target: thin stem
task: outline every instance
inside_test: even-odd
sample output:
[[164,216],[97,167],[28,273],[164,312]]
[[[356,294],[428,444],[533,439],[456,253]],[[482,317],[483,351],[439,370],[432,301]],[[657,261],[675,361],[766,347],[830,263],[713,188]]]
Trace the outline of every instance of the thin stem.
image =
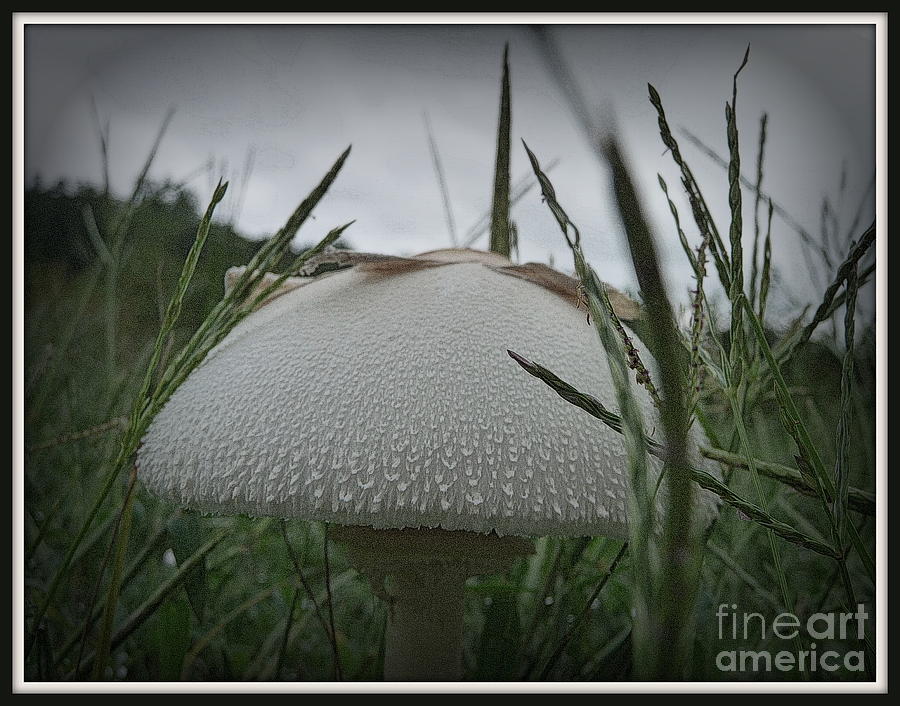
[[331,580],[329,550],[329,541],[328,524],[324,524],[323,551],[324,575],[328,606],[328,616],[334,664],[335,678],[339,681],[343,680],[343,676],[337,641],[337,634],[335,626]]
[[300,593],[300,588],[295,588],[293,592],[292,599],[286,619],[285,623],[285,627],[279,649],[276,665],[274,671],[274,675],[277,680],[280,676],[288,644],[289,635],[294,623],[294,616]]
[[283,520],[279,523],[282,536],[286,549],[303,588],[307,596],[313,604],[317,618],[327,637],[332,644],[332,649],[336,654],[335,638],[324,615],[313,591],[305,575],[298,557],[288,538],[286,528],[286,522]]
[[559,641],[547,662],[541,671],[538,680],[543,681],[547,680],[551,671],[568,644],[585,622],[589,616],[593,605],[618,567],[628,550],[628,542],[624,542],[609,567],[602,576],[600,581],[577,618]]

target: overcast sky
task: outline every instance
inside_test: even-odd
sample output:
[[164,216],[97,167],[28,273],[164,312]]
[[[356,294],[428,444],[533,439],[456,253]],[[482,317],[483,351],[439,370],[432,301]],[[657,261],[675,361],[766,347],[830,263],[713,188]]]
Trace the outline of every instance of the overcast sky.
[[[26,178],[100,183],[101,159],[90,101],[109,122],[113,189],[127,191],[169,106],[177,110],[151,176],[178,180],[197,172],[191,186],[205,203],[219,174],[231,180],[231,198],[220,211],[248,236],[260,237],[275,231],[348,143],[354,150],[338,181],[301,234],[302,241],[317,239],[333,226],[356,218],[346,238],[358,249],[389,253],[412,253],[451,245],[422,115],[428,114],[441,155],[458,231],[465,234],[490,205],[502,50],[509,41],[512,78],[513,181],[529,173],[519,138],[524,138],[543,162],[561,160],[551,175],[561,202],[582,231],[587,254],[603,278],[632,290],[635,284],[605,174],[545,62],[532,30],[526,27],[122,26],[32,26],[26,28]],[[687,270],[655,174],[662,173],[675,193],[680,193],[678,172],[659,140],[655,112],[647,99],[647,82],[659,89],[673,127],[686,127],[719,152],[725,154],[724,102],[731,96],[731,79],[749,42],[752,56],[739,81],[738,114],[745,175],[754,175],[760,114],[769,113],[765,187],[806,230],[819,234],[822,197],[830,197],[845,234],[874,174],[874,29],[863,26],[731,26],[576,26],[550,30],[598,122],[607,126],[613,118],[638,175],[673,284],[688,286]],[[512,212],[519,229],[521,260],[554,261],[569,270],[572,260],[549,213],[534,190]],[[783,220],[776,218],[773,229],[775,262],[793,297],[815,298],[794,233]],[[724,232],[728,228],[726,172],[677,134]],[[752,196],[746,195],[747,247],[752,236]],[[869,223],[875,208],[869,198],[862,221]],[[681,219],[690,226],[689,210],[684,205]]]

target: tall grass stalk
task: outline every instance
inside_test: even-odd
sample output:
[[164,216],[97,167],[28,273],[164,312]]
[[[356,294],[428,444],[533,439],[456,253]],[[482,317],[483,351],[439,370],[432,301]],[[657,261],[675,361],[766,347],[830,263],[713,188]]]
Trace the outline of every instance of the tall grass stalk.
[[599,598],[603,590],[628,552],[628,542],[623,542],[621,547],[604,573],[579,614],[572,622],[565,634],[560,638],[540,672],[537,680],[544,681],[548,679],[555,665],[574,636],[583,626],[590,614],[591,608]]
[[506,257],[510,257],[511,247],[511,233],[509,216],[510,200],[510,135],[511,125],[510,80],[508,54],[509,49],[508,44],[504,47],[500,108],[498,126],[490,237],[490,250]]
[[653,639],[656,645],[667,645],[667,651],[657,651],[654,664],[647,675],[652,679],[675,680],[686,677],[699,566],[698,539],[692,514],[695,499],[689,464],[688,437],[691,419],[687,369],[682,342],[675,326],[673,315],[658,261],[655,239],[648,227],[627,166],[615,138],[609,137],[604,150],[612,174],[613,186],[643,300],[648,344],[656,353],[661,392],[660,417],[664,439],[663,472],[668,493],[664,505],[663,533],[658,572],[666,579],[659,582],[653,621],[654,627]]
[[[130,510],[136,478],[136,474],[133,470],[121,509],[116,516],[109,544],[100,567],[99,575],[94,583],[92,594],[88,604],[87,613],[84,626],[81,632],[81,640],[78,655],[76,659],[76,671],[80,666],[82,658],[94,620],[93,616],[96,603],[102,584],[106,569],[115,550],[116,556],[115,563],[121,575],[121,568],[119,564],[122,557],[120,551],[127,543],[130,520]],[[107,619],[111,620],[107,603],[104,613],[104,630],[107,634],[110,627]],[[120,540],[124,536],[125,545]],[[108,590],[113,591],[113,584]]]
[[732,386],[739,391],[742,385],[745,345],[742,311],[738,297],[744,292],[743,230],[742,199],[740,180],[741,164],[736,109],[738,76],[747,64],[750,50],[749,44],[743,59],[733,78],[733,87],[732,102],[725,107],[727,140],[730,154],[728,174],[729,182],[729,193],[728,197],[731,214],[729,233],[730,239],[730,285],[728,293],[731,304],[731,317],[729,363],[729,370]]
[[758,311],[758,317],[765,322],[766,311],[771,280],[771,239],[773,208],[771,200],[768,200],[768,209],[767,226],[763,254],[763,262],[759,282]]
[[109,148],[110,120],[103,121],[100,115],[99,108],[97,104],[96,97],[91,95],[91,107],[100,148],[103,190],[103,195],[108,196],[110,192],[109,161]]
[[285,622],[285,626],[279,646],[276,662],[271,675],[276,679],[280,678],[287,650],[291,630],[294,624],[297,603],[301,594],[301,590],[298,586],[293,592],[290,605]]
[[[743,455],[747,458],[757,502],[764,511],[768,511],[768,501],[763,491],[744,420],[747,412],[749,380],[745,380],[745,367],[751,360],[745,337],[742,301],[744,294],[743,224],[741,182],[741,163],[737,117],[737,84],[739,76],[748,63],[750,51],[749,44],[742,61],[733,78],[732,101],[725,106],[726,130],[729,153],[728,173],[729,189],[729,204],[731,212],[730,237],[731,284],[728,294],[731,304],[731,317],[729,359],[727,373],[728,384],[725,393],[731,408],[735,429]],[[794,604],[790,594],[779,547],[776,542],[774,532],[768,530],[767,537],[775,574],[784,608],[793,612]],[[798,635],[794,641],[798,650],[802,649],[802,644]]]
[[559,203],[553,187],[532,151],[524,144],[525,148],[541,188],[545,202],[554,216],[573,255],[576,274],[583,288],[593,323],[605,351],[621,415],[623,432],[628,453],[630,487],[629,542],[634,574],[633,594],[635,659],[639,675],[652,673],[656,660],[656,651],[653,645],[654,630],[652,613],[657,590],[652,541],[656,514],[648,484],[648,466],[643,418],[631,389],[628,364],[622,342],[617,336],[611,317],[615,316],[604,286],[586,262],[581,249],[579,232]]
[[697,270],[696,256],[691,247],[681,223],[681,221],[677,206],[673,201],[670,195],[667,183],[661,174],[657,174],[658,182],[668,204],[681,245],[685,255],[692,266],[692,270]]
[[731,285],[728,257],[724,243],[698,183],[690,167],[682,155],[681,149],[670,128],[660,95],[652,84],[648,84],[648,90],[651,103],[657,111],[659,131],[663,142],[681,172],[682,184],[689,199],[695,223],[705,240],[708,236],[709,246],[722,286],[729,292]]
[[780,365],[785,365],[799,348],[809,340],[817,328],[824,322],[829,320],[834,311],[833,303],[850,273],[875,242],[876,234],[875,223],[872,223],[852,246],[846,258],[837,270],[834,278],[825,291],[823,297],[810,322],[800,329],[798,333],[785,339],[777,346],[776,359]]
[[331,573],[331,563],[329,553],[329,546],[330,542],[329,538],[328,523],[324,524],[323,539],[323,562],[325,577],[325,587],[327,598],[329,632],[331,637],[334,660],[334,675],[336,680],[341,681],[343,678],[343,673],[338,645],[334,613],[334,600],[332,588]]
[[[483,214],[465,233],[461,239],[461,247],[467,248],[472,247],[477,240],[484,234],[490,234],[491,221],[493,212],[492,208],[488,208]],[[531,171],[512,184],[509,203],[511,208],[522,200],[537,184]],[[543,168],[548,174],[562,162],[558,159],[553,159]]]
[[[136,468],[134,469],[126,493],[116,533],[111,544],[115,549],[111,579],[110,579],[97,650],[97,657],[94,663],[93,679],[96,681],[102,679],[104,670],[110,654],[110,646],[113,628],[120,591],[131,525],[134,491],[137,478]],[[84,633],[87,634],[87,625]]]
[[[760,319],[765,314],[771,279],[771,246],[772,216],[778,207],[768,195],[768,221],[763,245],[762,266],[759,270],[759,250],[762,237],[758,209],[764,195],[762,189],[766,118],[762,119],[755,189],[757,214],[754,219],[754,242],[749,295],[745,293],[740,153],[736,114],[737,78],[749,58],[749,47],[733,80],[732,98],[726,105],[726,132],[729,151],[728,170],[731,218],[728,250],[719,236],[700,189],[673,136],[658,92],[650,85],[650,97],[659,117],[660,133],[679,169],[703,241],[696,252],[691,249],[664,179],[657,175],[675,222],[675,229],[699,284],[693,294],[691,335],[689,344],[675,337],[674,355],[665,359],[683,360],[683,350],[690,350],[691,370],[698,366],[712,373],[730,407],[733,441],[741,452],[707,449],[706,455],[731,467],[749,470],[759,504],[748,503],[724,483],[694,468],[687,477],[713,492],[766,529],[781,606],[793,608],[787,579],[774,536],[836,560],[851,596],[851,579],[840,542],[827,543],[801,516],[791,512],[806,528],[803,532],[771,516],[759,477],[763,474],[804,494],[840,502],[845,515],[852,505],[845,464],[838,458],[835,475],[845,483],[843,495],[821,481],[821,463],[777,367],[791,356],[776,361],[765,338]],[[765,388],[759,382],[769,374],[776,376],[776,402],[790,420],[801,451],[800,471],[756,459],[744,420],[758,402]],[[625,429],[621,417],[607,411],[600,402],[573,389],[547,370],[510,352],[521,366],[554,388],[563,398],[581,407],[621,433]],[[729,348],[718,342],[715,315],[701,287],[705,272],[700,257],[708,246],[730,305]],[[529,156],[546,200],[576,258],[576,271],[585,289],[590,289],[593,272],[577,259],[580,251],[578,232],[558,203],[553,189],[530,150]],[[612,165],[620,208],[630,237],[637,270],[646,262],[647,246],[634,248],[634,242],[647,243],[639,219],[640,209],[635,195],[623,200],[621,185],[628,182],[615,178],[616,161],[621,156],[605,154]],[[811,323],[799,329],[780,350],[792,352],[808,340],[813,329],[834,311],[840,285],[853,275],[845,261]],[[576,85],[564,86],[573,109],[594,141],[595,134]],[[873,567],[854,523],[847,523],[850,540],[869,572]],[[634,640],[638,669],[643,669],[640,642],[649,635],[641,626],[641,606],[637,605]],[[717,364],[702,347],[702,318],[709,318],[710,339],[720,351]],[[873,511],[872,495],[854,488],[853,511],[865,513]],[[694,410],[700,395],[695,374],[690,374],[686,409]],[[867,232],[848,257],[855,265],[875,238]],[[549,51],[549,60],[558,76],[566,77],[557,51]],[[651,454],[665,449],[648,438],[647,447]],[[644,298],[653,297],[653,287],[640,282]],[[848,406],[853,396],[842,386],[842,395]],[[749,347],[746,340],[748,327],[756,345]],[[849,447],[844,433],[838,433],[845,452]],[[840,425],[848,424],[849,414],[845,408]],[[657,356],[656,344],[646,341]],[[652,327],[640,328],[646,337]],[[747,297],[760,308],[756,312]],[[849,292],[840,295],[852,301]]]
[[756,179],[754,191],[754,236],[751,266],[750,297],[752,303],[756,303],[759,290],[759,247],[761,235],[760,206],[763,199],[762,189],[764,173],[764,162],[767,131],[768,115],[764,113],[760,119],[760,124],[758,150],[756,166]]
[[[835,464],[835,495],[833,502],[835,521],[835,543],[837,548],[843,550],[849,504],[850,478],[850,457],[851,425],[854,367],[855,319],[858,282],[855,264],[848,272],[846,282],[847,300],[845,313],[844,336],[845,351],[842,364],[840,414],[837,432],[838,453]],[[855,605],[855,598],[850,597],[850,605]]]
[[442,200],[447,228],[452,247],[458,247],[458,236],[447,182],[440,153],[428,114],[424,113],[423,118],[434,170]]
[[[797,219],[792,216],[789,211],[768,192],[762,192],[762,198],[772,203],[773,211],[779,218],[795,232],[805,246],[822,257],[824,263],[830,266],[830,259],[822,246],[807,229],[802,226]],[[727,171],[729,167],[729,160],[724,158],[688,129],[680,129],[681,134],[691,143],[711,159],[714,163]],[[739,182],[745,187],[751,190],[755,190],[756,182],[741,173]],[[810,273],[814,278],[816,270],[816,264],[811,261],[807,263],[810,267]]]
[[[342,678],[342,671],[336,631],[334,629],[331,589],[330,565],[326,564],[327,569],[325,577],[326,595],[329,602],[329,613],[327,619],[323,612],[320,603],[317,599],[305,574],[298,556],[290,542],[287,533],[286,523],[283,519],[280,524],[281,535],[287,552],[302,587],[314,608],[317,619],[329,641],[332,655],[335,677]],[[327,542],[327,530],[323,539],[323,559],[327,556],[327,549],[324,542]]]
[[126,237],[132,218],[141,196],[150,170],[154,162],[160,146],[174,115],[174,109],[169,109],[161,123],[152,146],[137,178],[130,196],[109,228],[109,241],[108,249],[110,254],[105,279],[105,300],[106,363],[108,375],[113,376],[115,369],[118,340],[118,329],[117,322],[119,311],[117,292],[118,279],[121,268]]
[[[817,448],[801,416],[785,381],[779,365],[767,341],[763,327],[748,300],[742,296],[741,301],[766,362],[774,378],[781,412],[801,455],[807,465],[801,467],[801,472],[807,467],[812,475],[811,484],[820,490],[820,497],[827,505],[835,495],[835,489],[830,476],[826,471]],[[874,581],[874,564],[854,524],[848,523],[848,529],[851,540],[870,578]]]

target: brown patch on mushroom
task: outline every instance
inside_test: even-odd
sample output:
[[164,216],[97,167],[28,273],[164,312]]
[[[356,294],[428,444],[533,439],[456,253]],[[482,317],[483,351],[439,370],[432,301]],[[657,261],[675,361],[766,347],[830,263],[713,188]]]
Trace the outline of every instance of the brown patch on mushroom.
[[300,272],[303,276],[314,277],[351,267],[357,267],[363,271],[391,274],[404,272],[447,263],[443,262],[433,262],[429,260],[390,255],[345,251],[329,251],[313,257],[304,266]]
[[579,306],[578,281],[545,265],[533,262],[520,265],[512,265],[492,268],[497,272],[528,281],[538,285],[564,298],[575,306]]
[[357,267],[362,271],[369,273],[384,275],[390,275],[408,273],[430,268],[443,266],[451,263],[423,259],[411,258],[402,258],[398,257],[387,260],[382,260],[364,261]]
[[[578,280],[540,263],[526,263],[526,264],[492,268],[498,272],[523,279],[541,286],[550,291],[561,296],[575,306],[581,308],[583,303]],[[630,321],[637,320],[640,316],[640,307],[637,303],[607,283],[606,288],[608,296],[614,312],[619,319]]]
[[[330,251],[311,258],[301,271],[302,277],[289,279],[284,286],[265,301],[263,305],[305,283],[308,279],[321,277],[351,267],[379,276],[392,276],[446,265],[473,262],[484,264],[496,272],[528,281],[560,296],[577,308],[583,308],[583,298],[580,293],[578,280],[540,263],[533,262],[515,266],[506,258],[496,253],[462,248],[449,248],[431,251],[408,257],[347,251]],[[608,296],[614,312],[621,320],[634,321],[640,318],[640,305],[610,285],[606,285]]]

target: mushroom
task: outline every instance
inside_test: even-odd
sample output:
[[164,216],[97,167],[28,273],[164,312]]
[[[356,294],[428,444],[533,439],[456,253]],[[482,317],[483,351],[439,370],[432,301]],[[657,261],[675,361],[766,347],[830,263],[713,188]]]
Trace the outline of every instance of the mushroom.
[[[290,517],[331,523],[349,558],[389,603],[384,672],[387,680],[461,678],[463,586],[468,576],[505,571],[515,559],[533,551],[529,536],[626,536],[627,454],[623,439],[527,376],[506,355],[510,348],[564,374],[570,383],[612,404],[615,390],[594,327],[587,325],[574,280],[539,264],[516,266],[497,254],[451,249],[406,258],[341,252],[319,258],[308,271],[328,270],[324,275],[291,279],[284,290],[237,326],[184,382],[150,426],[138,454],[139,477],[153,491],[177,504],[210,513]],[[613,305],[624,319],[636,317],[636,304],[614,292]],[[638,387],[639,402],[649,419],[654,413],[649,396]]]

